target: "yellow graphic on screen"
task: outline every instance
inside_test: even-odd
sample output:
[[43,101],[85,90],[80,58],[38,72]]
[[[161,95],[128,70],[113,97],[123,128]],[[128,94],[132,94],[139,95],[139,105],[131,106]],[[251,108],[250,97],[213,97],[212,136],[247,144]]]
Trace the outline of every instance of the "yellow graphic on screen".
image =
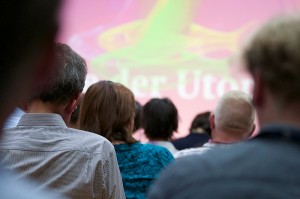
[[[189,0],[158,0],[154,7],[148,16],[144,19],[137,20],[111,29],[104,32],[98,37],[98,42],[101,47],[106,50],[106,53],[100,55],[92,61],[92,66],[103,76],[110,76],[110,63],[118,63],[113,67],[121,67],[131,69],[140,69],[145,72],[155,72],[158,68],[160,73],[169,73],[177,69],[185,67],[192,69],[195,68],[224,75],[228,75],[228,57],[237,50],[239,38],[249,29],[250,25],[246,25],[240,28],[230,32],[216,31],[200,25],[193,23],[196,13],[198,5],[201,1]],[[228,56],[219,58],[211,58],[210,54],[221,50],[228,52]]]

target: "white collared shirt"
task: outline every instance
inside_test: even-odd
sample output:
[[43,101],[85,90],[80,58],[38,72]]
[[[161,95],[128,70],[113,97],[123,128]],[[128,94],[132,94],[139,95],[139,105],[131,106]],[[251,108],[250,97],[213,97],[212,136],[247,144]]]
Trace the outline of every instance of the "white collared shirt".
[[8,129],[4,134],[1,144],[0,153],[2,157],[3,163],[8,169],[15,170],[19,177],[27,177],[33,180],[39,185],[38,189],[46,187],[53,191],[69,198],[76,199],[109,198],[121,199],[125,197],[122,181],[113,145],[106,139],[96,134],[67,127],[60,115],[54,114],[24,114],[21,118],[16,128]]

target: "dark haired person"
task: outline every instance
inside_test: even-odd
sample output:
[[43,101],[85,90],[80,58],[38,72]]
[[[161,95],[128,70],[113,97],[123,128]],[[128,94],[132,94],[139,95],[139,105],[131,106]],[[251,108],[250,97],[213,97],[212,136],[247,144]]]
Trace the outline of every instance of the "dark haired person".
[[[1,27],[0,36],[2,51],[1,56],[1,66],[0,91],[1,95],[0,114],[0,129],[3,128],[5,120],[18,104],[26,100],[29,94],[39,88],[45,81],[54,69],[51,64],[53,55],[53,45],[59,26],[58,17],[62,1],[56,0],[28,0],[24,1],[12,0],[7,1],[1,1],[0,6],[0,23]],[[13,171],[9,172],[4,169],[4,165],[0,164],[0,192],[1,198],[18,199],[42,199],[49,198],[48,193],[37,191],[37,187],[26,179],[21,179],[16,176]],[[1,156],[1,161],[4,159]],[[58,196],[53,198],[59,198]]]
[[166,149],[162,147],[138,143],[132,136],[132,131],[134,126],[135,106],[135,101],[133,93],[127,88],[121,84],[108,81],[101,81],[90,86],[85,94],[85,96],[81,106],[80,117],[80,128],[84,130],[96,133],[105,137],[113,143],[115,148],[127,199],[140,198],[146,198],[146,193],[154,180],[157,178],[158,173],[170,163],[174,159],[171,153]]
[[135,132],[140,129],[142,128],[142,112],[143,106],[137,101],[135,101],[135,110],[134,125],[133,132]]
[[[300,164],[299,156],[300,152],[300,58],[299,54],[300,48],[300,15],[294,13],[288,15],[275,17],[260,28],[255,34],[243,53],[245,64],[254,81],[253,99],[261,129],[257,136],[245,142],[240,143],[227,149],[217,150],[212,150],[200,156],[191,156],[180,159],[170,166],[157,182],[149,196],[150,199],[201,198],[252,198],[261,199],[270,198],[274,199],[285,198],[300,198],[300,174],[299,170]],[[181,182],[175,184],[169,182]]]
[[200,113],[196,115],[191,124],[191,126],[189,130],[191,132],[185,137],[173,140],[172,141],[172,142],[176,149],[181,150],[189,148],[200,147],[204,144],[210,139],[210,135],[211,131],[209,122],[210,112],[206,112]]
[[81,104],[83,100],[84,94],[82,94],[79,99],[76,107],[72,113],[71,116],[69,123],[67,125],[69,126],[67,127],[79,129],[79,116]]
[[165,147],[173,154],[174,154],[178,151],[171,142],[172,134],[177,131],[178,127],[178,112],[176,107],[173,103],[169,98],[153,98],[146,103],[143,108],[143,126],[145,133],[149,140],[149,143]]
[[47,84],[43,86],[39,92],[33,93],[32,98],[27,107],[27,112],[21,118],[16,128],[8,129],[5,133],[1,145],[0,153],[7,168],[16,170],[20,177],[29,177],[38,183],[38,189],[45,187],[55,192],[72,199],[112,198],[119,199],[125,197],[120,173],[118,166],[115,152],[111,143],[106,139],[96,134],[75,129],[69,128],[65,125],[69,122],[72,113],[77,105],[77,101],[84,87],[87,69],[85,60],[65,44],[57,44],[55,47],[55,63],[57,70],[51,76]]

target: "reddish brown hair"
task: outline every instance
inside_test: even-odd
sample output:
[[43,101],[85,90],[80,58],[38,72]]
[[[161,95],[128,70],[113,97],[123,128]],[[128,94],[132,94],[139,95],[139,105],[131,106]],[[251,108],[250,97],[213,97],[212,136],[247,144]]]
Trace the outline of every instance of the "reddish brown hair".
[[133,143],[137,141],[131,136],[131,129],[128,128],[134,116],[135,108],[135,101],[133,93],[127,88],[123,85],[119,83],[115,83],[110,81],[99,81],[89,87],[82,102],[81,107],[79,119],[80,121],[80,129],[96,133],[105,137],[111,141],[123,141],[126,143]]

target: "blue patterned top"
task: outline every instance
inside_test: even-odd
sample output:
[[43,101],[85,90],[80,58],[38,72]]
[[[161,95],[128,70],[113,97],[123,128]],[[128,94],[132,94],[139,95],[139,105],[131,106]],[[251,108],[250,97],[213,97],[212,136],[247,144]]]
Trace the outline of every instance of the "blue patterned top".
[[142,144],[139,142],[132,144],[120,144],[114,145],[116,151],[117,157],[118,162],[121,173],[126,196],[127,199],[135,198],[136,199],[142,199],[146,198],[146,194],[153,181],[157,178],[157,174],[164,168],[174,159],[171,153],[166,149],[162,147],[148,144]]

